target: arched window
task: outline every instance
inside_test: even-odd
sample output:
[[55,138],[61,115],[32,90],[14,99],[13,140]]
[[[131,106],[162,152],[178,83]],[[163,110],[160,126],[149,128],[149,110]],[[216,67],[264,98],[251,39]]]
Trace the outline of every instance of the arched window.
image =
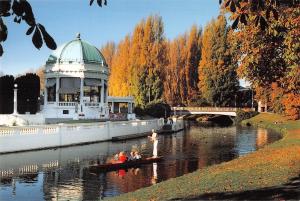
[[84,99],[89,102],[100,102],[101,86],[101,80],[99,79],[85,78],[84,81]]
[[56,100],[56,78],[48,78],[46,83],[47,95],[47,101],[50,102],[55,102]]

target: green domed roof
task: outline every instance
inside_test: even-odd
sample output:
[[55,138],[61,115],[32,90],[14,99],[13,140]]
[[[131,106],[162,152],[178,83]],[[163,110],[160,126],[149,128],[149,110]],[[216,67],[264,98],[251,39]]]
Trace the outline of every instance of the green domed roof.
[[68,62],[68,63],[72,62],[85,63],[97,63],[101,64],[106,65],[106,63],[105,59],[99,50],[95,47],[86,42],[81,40],[79,34],[76,39],[64,44],[60,46],[54,51],[52,53],[49,57],[47,63],[57,63],[55,62],[61,63]]

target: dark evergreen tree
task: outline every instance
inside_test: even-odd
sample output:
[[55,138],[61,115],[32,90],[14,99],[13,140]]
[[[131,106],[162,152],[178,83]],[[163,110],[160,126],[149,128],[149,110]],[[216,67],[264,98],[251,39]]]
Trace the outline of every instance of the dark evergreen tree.
[[13,113],[13,98],[14,94],[13,90],[14,86],[14,77],[11,75],[6,75],[1,77],[0,78],[0,114],[9,114]]
[[21,114],[25,114],[23,113],[29,112],[32,114],[36,113],[38,109],[38,100],[40,93],[40,80],[38,76],[36,74],[28,73],[28,74],[18,77],[15,81],[18,85],[18,112]]

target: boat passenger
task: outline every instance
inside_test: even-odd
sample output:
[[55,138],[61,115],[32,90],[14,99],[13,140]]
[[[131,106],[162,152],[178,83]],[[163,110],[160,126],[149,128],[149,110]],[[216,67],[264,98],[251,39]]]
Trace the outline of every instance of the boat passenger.
[[137,160],[141,159],[141,156],[137,150],[135,153],[134,151],[134,159]]
[[127,161],[127,157],[125,153],[126,152],[121,151],[123,152],[120,152],[119,156],[119,160],[122,164],[123,163]]
[[115,154],[114,156],[114,160],[117,161],[119,160],[119,154]]
[[113,156],[108,158],[107,158],[106,162],[109,163],[113,163],[113,164],[118,162],[119,160],[119,154],[118,153]]
[[128,161],[132,161],[135,160],[135,152],[133,151],[131,151],[129,157],[128,156]]

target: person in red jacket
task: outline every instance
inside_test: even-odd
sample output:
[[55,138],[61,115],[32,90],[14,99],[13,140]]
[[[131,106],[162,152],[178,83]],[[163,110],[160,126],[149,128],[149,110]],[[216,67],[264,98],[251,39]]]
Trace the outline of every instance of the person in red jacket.
[[123,163],[127,161],[127,157],[125,153],[126,152],[120,152],[119,156],[119,160],[122,164]]

